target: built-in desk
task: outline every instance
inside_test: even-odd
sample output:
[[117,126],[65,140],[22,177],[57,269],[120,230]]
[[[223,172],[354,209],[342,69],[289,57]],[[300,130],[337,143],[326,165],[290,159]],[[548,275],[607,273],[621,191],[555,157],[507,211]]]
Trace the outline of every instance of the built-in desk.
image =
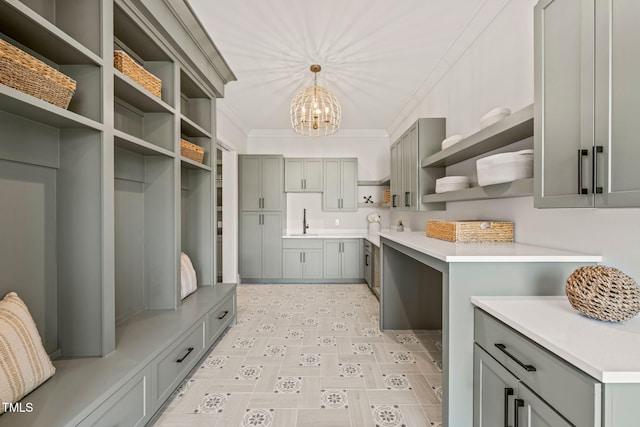
[[564,293],[564,283],[569,274],[580,266],[596,264],[601,261],[601,257],[515,243],[509,244],[456,244],[429,238],[422,232],[391,232],[380,232],[381,256],[381,305],[380,326],[381,330],[442,329],[443,351],[443,426],[473,426],[473,307],[470,297],[481,295],[560,295]]

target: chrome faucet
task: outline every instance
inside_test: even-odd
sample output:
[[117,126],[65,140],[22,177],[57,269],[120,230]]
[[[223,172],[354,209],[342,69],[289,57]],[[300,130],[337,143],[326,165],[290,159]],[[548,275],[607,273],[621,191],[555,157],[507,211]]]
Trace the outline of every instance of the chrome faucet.
[[306,232],[309,227],[306,220],[306,209],[303,209],[303,234],[306,234]]

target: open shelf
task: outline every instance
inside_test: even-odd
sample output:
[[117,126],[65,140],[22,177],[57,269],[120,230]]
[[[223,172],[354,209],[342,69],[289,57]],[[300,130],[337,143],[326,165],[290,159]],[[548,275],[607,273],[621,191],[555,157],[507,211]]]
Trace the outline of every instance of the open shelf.
[[210,134],[212,129],[212,111],[213,105],[211,100],[198,84],[183,70],[180,71],[180,111],[185,118],[199,127],[205,132]]
[[[89,0],[78,2],[65,0],[53,2],[49,0],[35,0],[23,1],[13,0],[0,2],[0,26],[2,33],[26,46],[30,49],[58,64],[101,64],[100,51],[100,0]],[[79,27],[77,22],[83,22],[87,24]]]
[[181,157],[181,163],[182,167],[189,169],[198,170],[202,170],[210,172],[212,171],[211,167],[182,156]]
[[386,177],[379,180],[358,180],[357,183],[358,186],[389,186],[390,184],[390,177]]
[[211,133],[206,130],[199,125],[183,115],[181,117],[181,125],[182,133],[189,137],[201,137],[212,138]]
[[422,168],[433,167],[446,167],[474,157],[495,149],[502,147],[529,137],[533,136],[533,104],[530,105],[516,112],[499,122],[488,127],[465,138],[459,142],[448,148],[426,157],[421,162]]
[[442,193],[425,195],[422,196],[422,203],[448,202],[476,200],[529,196],[533,195],[533,178],[528,178],[511,182],[492,185],[482,187],[480,186],[461,190]]
[[143,111],[150,112],[174,112],[173,108],[159,98],[152,94],[139,84],[126,75],[119,71],[114,69],[114,91],[116,96],[131,105]]
[[118,130],[114,130],[114,142],[115,146],[143,155],[162,155],[170,157],[175,157],[174,153],[143,140],[127,134],[124,132]]

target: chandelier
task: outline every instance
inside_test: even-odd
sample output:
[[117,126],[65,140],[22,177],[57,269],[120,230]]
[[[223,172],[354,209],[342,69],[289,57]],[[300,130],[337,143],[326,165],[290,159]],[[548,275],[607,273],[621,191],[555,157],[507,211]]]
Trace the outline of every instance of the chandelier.
[[314,64],[309,68],[314,74],[314,85],[301,90],[297,94],[293,100],[291,106],[290,114],[291,122],[294,131],[301,135],[312,136],[331,135],[339,130],[341,119],[341,106],[334,94],[329,90],[317,85],[317,73],[321,71],[321,65]]

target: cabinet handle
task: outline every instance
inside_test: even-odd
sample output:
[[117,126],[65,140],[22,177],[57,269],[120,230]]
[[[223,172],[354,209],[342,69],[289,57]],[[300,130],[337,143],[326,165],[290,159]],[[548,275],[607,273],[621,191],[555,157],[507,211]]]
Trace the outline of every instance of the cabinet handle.
[[221,320],[230,312],[227,310],[225,310],[222,315],[217,318],[220,320]]
[[505,388],[504,391],[504,427],[508,427],[508,402],[509,396],[513,396],[514,392],[513,388]]
[[582,166],[583,160],[582,158],[588,156],[588,150],[586,149],[578,149],[578,194],[588,194],[588,189],[584,187],[583,186],[583,170]]
[[514,427],[518,427],[519,421],[519,409],[520,407],[524,407],[524,400],[522,399],[514,399]]
[[369,266],[369,255],[367,254],[365,254],[365,266]]
[[393,194],[395,195],[392,195],[392,206],[393,208],[397,207],[396,203],[396,199],[397,195]]
[[306,254],[307,253],[303,252],[302,251],[303,263],[306,263]]
[[306,189],[306,178],[304,178],[303,181],[303,189]]
[[496,347],[500,350],[506,355],[514,361],[520,366],[528,372],[535,372],[536,370],[535,366],[525,364],[519,360],[509,352],[506,350],[506,346],[504,344],[496,343],[495,346]]
[[405,207],[410,207],[410,192],[405,192]]
[[176,363],[182,363],[189,355],[194,349],[194,347],[189,347],[183,357],[180,358],[176,360]]
[[592,158],[593,168],[593,181],[592,186],[594,194],[599,194],[603,193],[603,187],[597,186],[598,167],[597,166],[597,154],[603,153],[603,146],[597,145],[592,148],[593,152]]
[[299,261],[300,263],[304,262],[302,260],[302,252],[300,252],[299,257]]

